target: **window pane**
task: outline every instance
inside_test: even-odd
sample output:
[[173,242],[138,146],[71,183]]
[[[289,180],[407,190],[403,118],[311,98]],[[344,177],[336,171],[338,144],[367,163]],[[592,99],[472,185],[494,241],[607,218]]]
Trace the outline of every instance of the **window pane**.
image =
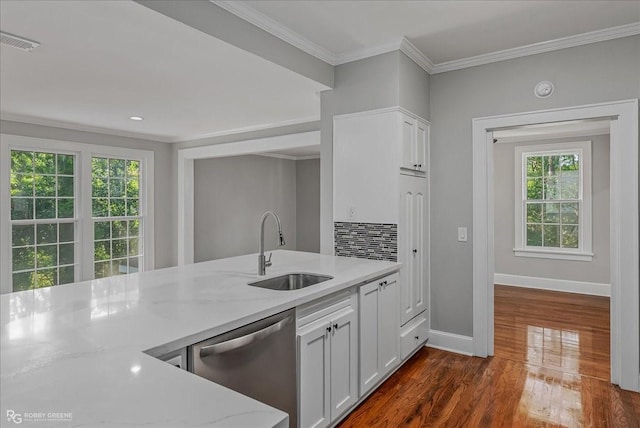
[[127,177],[131,178],[135,178],[139,177],[140,167],[140,162],[135,160],[128,160],[126,161],[127,169]]
[[35,175],[34,180],[35,196],[56,197],[56,180],[55,176]]
[[58,230],[57,224],[40,224],[36,226],[37,233],[36,234],[36,240],[37,244],[47,244],[56,243],[58,239],[57,232],[58,234]]
[[543,225],[543,246],[548,247],[560,247],[560,227],[557,225]]
[[111,266],[111,275],[116,276],[114,275],[119,275],[128,273],[127,263],[127,259],[122,259],[118,260],[113,260]]
[[560,156],[545,156],[543,159],[543,171],[544,171],[543,175],[548,176],[552,176],[557,175],[560,169]]
[[135,256],[139,255],[140,251],[139,250],[139,242],[138,238],[134,238],[129,240],[129,255],[131,256]]
[[58,197],[74,197],[74,177],[58,177]]
[[550,177],[544,177],[544,199],[547,200],[560,199],[560,182],[557,176],[552,176]]
[[534,179],[527,179],[527,200],[542,200],[543,198],[542,182],[542,178],[538,178]]
[[134,258],[129,258],[129,264],[128,262],[129,269],[129,273],[139,272],[139,258],[137,257],[132,257]]
[[544,207],[543,214],[543,223],[559,223],[559,215],[560,203],[544,203],[543,206]]
[[35,271],[28,271],[30,272],[14,273],[12,277],[13,283],[13,291],[21,291],[28,290],[34,288],[35,282]]
[[567,226],[562,225],[562,247],[567,248],[575,248],[575,249],[579,248],[579,231],[578,226],[575,225]]
[[562,224],[579,225],[579,203],[562,203],[561,222]]
[[92,213],[93,217],[107,217],[109,214],[109,200],[106,198],[94,198],[92,201]]
[[11,220],[18,220],[33,219],[33,199],[19,198],[11,198]]
[[108,179],[99,178],[95,176],[92,180],[92,197],[108,197]]
[[59,223],[59,242],[71,242],[75,241],[75,225],[72,223]]
[[51,153],[42,153],[36,152],[34,156],[34,169],[36,174],[56,174],[56,167],[55,154]]
[[126,257],[127,255],[127,240],[125,239],[117,239],[112,241],[112,257],[115,258],[119,258]]
[[542,225],[533,225],[529,224],[531,225],[527,225],[527,246],[542,246]]
[[562,199],[579,199],[579,171],[563,171],[561,178],[562,194]]
[[137,199],[128,199],[126,200],[127,214],[129,216],[137,216],[139,213],[139,204]]
[[105,178],[109,176],[108,169],[108,159],[104,158],[94,157],[92,159],[92,177],[100,177]]
[[94,260],[97,261],[105,260],[109,260],[111,257],[110,241],[101,241],[94,243]]
[[127,221],[113,221],[112,224],[112,230],[113,230],[112,234],[113,238],[125,238],[127,235]]
[[131,220],[128,222],[129,232],[129,236],[131,237],[135,236],[139,236],[139,227],[140,221],[138,220]]
[[99,262],[94,264],[94,274],[95,278],[101,278],[111,276],[110,269],[110,263],[108,262]]
[[126,196],[129,198],[138,198],[139,196],[139,181],[136,179],[128,179],[126,183]]
[[566,154],[561,156],[560,155],[560,160],[561,168],[563,172],[568,171],[579,171],[579,158],[578,154]]
[[116,177],[122,178],[125,177],[125,160],[121,159],[109,159],[109,175],[111,178]]
[[61,244],[59,247],[59,265],[69,265],[74,264],[74,250],[75,244]]
[[36,267],[39,268],[56,266],[58,264],[57,249],[57,245],[47,245],[45,246],[40,246],[36,247]]
[[33,175],[21,174],[11,174],[11,183],[10,196],[33,196],[34,192],[34,182]]
[[71,283],[75,281],[75,270],[74,266],[67,266],[65,267],[60,267],[59,270],[59,284],[64,284]]
[[55,199],[47,199],[41,198],[35,200],[35,213],[37,219],[51,219],[56,218],[55,205],[56,207]]
[[542,203],[527,203],[527,223],[542,223]]
[[74,175],[74,155],[69,155],[57,154],[57,173],[61,175]]
[[95,222],[94,227],[94,240],[110,239],[111,237],[110,226],[110,222]]
[[527,157],[527,177],[542,177],[542,157],[537,156],[535,157]]
[[35,265],[35,254],[34,247],[31,246],[29,247],[16,248],[12,249],[12,271],[18,271],[30,269],[34,269]]
[[125,195],[125,179],[112,178],[109,180],[110,196],[111,197],[124,197]]
[[46,287],[53,286],[58,284],[58,279],[57,277],[58,269],[45,269],[36,271],[36,288]]
[[19,246],[32,245],[34,244],[34,239],[35,229],[34,225],[12,225],[12,246],[17,247]]
[[110,216],[116,217],[119,216],[124,216],[126,212],[125,207],[125,199],[121,198],[117,198],[119,199],[110,199]]
[[11,172],[33,173],[33,153],[31,152],[12,150],[11,153]]
[[58,218],[74,218],[74,199],[68,198],[59,198],[58,201]]

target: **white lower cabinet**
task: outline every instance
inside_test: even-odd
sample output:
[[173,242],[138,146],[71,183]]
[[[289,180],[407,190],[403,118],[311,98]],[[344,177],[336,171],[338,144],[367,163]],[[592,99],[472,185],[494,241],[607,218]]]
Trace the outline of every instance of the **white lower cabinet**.
[[300,427],[327,427],[357,401],[357,301],[353,293],[348,293],[301,310],[298,316],[298,337],[299,413],[298,418]]
[[365,394],[399,364],[400,360],[399,345],[399,318],[398,314],[399,278],[398,274],[394,274],[361,286],[359,291],[360,357],[360,396]]
[[404,360],[416,351],[419,347],[424,345],[428,338],[428,324],[425,313],[423,313],[412,320],[402,327],[400,335],[401,351],[401,358]]

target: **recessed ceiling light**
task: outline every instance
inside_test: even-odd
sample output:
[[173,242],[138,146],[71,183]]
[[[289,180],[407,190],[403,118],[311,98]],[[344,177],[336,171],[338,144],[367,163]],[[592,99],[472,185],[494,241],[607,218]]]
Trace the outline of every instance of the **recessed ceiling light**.
[[130,119],[136,121],[142,121],[144,118],[140,116],[131,116]]

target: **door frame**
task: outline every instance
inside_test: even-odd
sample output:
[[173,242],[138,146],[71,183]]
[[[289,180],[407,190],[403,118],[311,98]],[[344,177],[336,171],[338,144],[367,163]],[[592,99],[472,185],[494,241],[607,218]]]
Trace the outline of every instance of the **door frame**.
[[639,244],[638,143],[639,137],[638,118],[638,99],[478,118],[472,119],[473,165],[473,345],[474,355],[482,357],[494,354],[494,253],[493,140],[492,131],[501,128],[554,122],[609,117],[610,121],[610,189],[611,195],[610,206],[611,326],[611,382],[627,390],[640,391],[640,308],[639,275],[640,253]]

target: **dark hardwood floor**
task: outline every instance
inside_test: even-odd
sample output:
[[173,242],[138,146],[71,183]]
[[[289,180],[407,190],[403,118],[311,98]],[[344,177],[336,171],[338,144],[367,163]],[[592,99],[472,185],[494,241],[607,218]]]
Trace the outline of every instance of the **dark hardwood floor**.
[[640,394],[624,391],[609,383],[609,298],[534,290],[495,285],[495,356],[485,359],[461,355],[430,348],[423,348],[341,423],[339,427],[453,427],[457,428],[478,427],[627,427],[640,428]]

